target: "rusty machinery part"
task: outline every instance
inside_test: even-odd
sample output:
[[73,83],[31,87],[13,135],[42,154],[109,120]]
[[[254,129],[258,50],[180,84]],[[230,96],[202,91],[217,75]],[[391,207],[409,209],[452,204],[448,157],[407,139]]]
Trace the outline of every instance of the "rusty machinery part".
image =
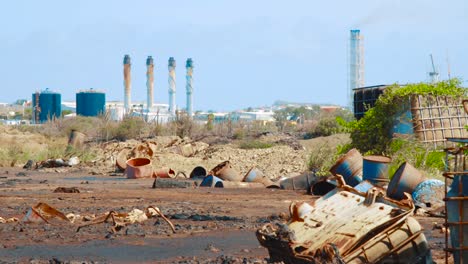
[[[410,217],[415,207],[408,194],[405,200],[401,201],[393,200],[385,196],[385,192],[380,188],[371,188],[365,193],[359,192],[344,183],[343,179],[339,176],[338,183],[339,188],[325,199],[321,198],[310,204],[303,202],[293,202],[290,207],[291,220],[288,224],[276,223],[266,224],[256,232],[257,238],[261,245],[267,248],[272,261],[283,261],[287,263],[373,263],[386,260],[399,261],[403,259],[430,258],[429,247],[418,222]],[[329,236],[316,237],[319,234],[323,234],[323,230],[328,230]]]
[[36,205],[30,208],[26,214],[23,219],[24,222],[40,222],[41,220],[49,224],[57,224],[50,221],[53,219],[59,219],[60,221],[64,221],[70,223],[70,220],[60,211],[49,205],[41,202]]

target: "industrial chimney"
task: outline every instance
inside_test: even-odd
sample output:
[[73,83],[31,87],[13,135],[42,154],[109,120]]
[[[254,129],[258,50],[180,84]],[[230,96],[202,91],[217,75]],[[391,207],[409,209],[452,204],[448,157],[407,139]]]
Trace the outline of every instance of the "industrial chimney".
[[193,113],[192,98],[193,88],[192,83],[193,85],[193,62],[191,58],[188,58],[186,62],[186,71],[187,69],[186,78],[186,97],[187,95],[186,101],[187,99],[186,105],[187,109],[187,113],[189,117],[192,117]]
[[349,85],[348,94],[349,106],[352,107],[353,105],[353,89],[365,86],[364,75],[364,59],[363,38],[360,33],[360,30],[356,29],[350,31],[349,68]]
[[127,114],[128,113],[129,113],[131,106],[131,60],[129,55],[125,55],[124,58],[123,62],[124,66],[124,108]]
[[168,63],[169,77],[168,81],[169,85],[169,111],[174,117],[175,115],[175,104],[176,82],[176,77],[175,72],[176,62],[173,57],[170,57]]
[[147,61],[146,59],[147,71],[147,84],[146,82],[147,90],[147,109],[149,113],[153,105],[153,101],[154,81],[154,65],[152,56],[148,56]]

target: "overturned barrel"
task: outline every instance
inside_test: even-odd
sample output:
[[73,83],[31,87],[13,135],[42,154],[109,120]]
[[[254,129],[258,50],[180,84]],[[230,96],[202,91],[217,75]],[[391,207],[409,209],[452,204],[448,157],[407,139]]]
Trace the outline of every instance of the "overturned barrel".
[[388,184],[389,180],[388,173],[389,165],[392,161],[391,158],[384,156],[373,155],[369,156],[365,156],[363,159],[363,180],[367,180],[376,186],[382,187]]
[[412,194],[417,185],[425,180],[425,178],[420,171],[415,168],[410,164],[408,162],[404,162],[397,170],[390,181],[387,191],[387,196],[391,198],[400,200],[405,198],[404,192]]
[[254,167],[252,167],[247,173],[244,178],[243,181],[244,182],[251,182],[262,183],[265,187],[278,188],[279,186],[264,175],[263,172],[258,169]]
[[172,168],[168,168],[164,167],[163,168],[155,169],[153,173],[153,177],[156,178],[175,178],[175,172]]
[[357,149],[353,148],[340,158],[330,170],[331,173],[335,175],[338,174],[342,175],[346,183],[347,184],[353,187],[360,183],[362,179],[363,157]]
[[190,178],[202,178],[206,176],[207,174],[207,172],[205,168],[201,166],[198,166],[194,168],[190,174]]
[[305,190],[310,191],[312,186],[321,179],[312,172],[308,172],[300,175],[284,179],[279,182],[279,184],[281,189],[296,190]]
[[240,182],[242,180],[242,176],[236,169],[232,167],[231,163],[229,161],[225,161],[219,164],[208,173],[212,175],[216,176],[225,181],[236,181]]
[[215,187],[215,185],[219,182],[223,182],[223,180],[217,177],[212,175],[207,175],[203,180],[200,185],[200,187]]
[[129,160],[125,163],[127,164],[126,171],[127,178],[131,179],[144,178],[151,178],[153,175],[153,170],[151,160],[147,158],[134,158]]

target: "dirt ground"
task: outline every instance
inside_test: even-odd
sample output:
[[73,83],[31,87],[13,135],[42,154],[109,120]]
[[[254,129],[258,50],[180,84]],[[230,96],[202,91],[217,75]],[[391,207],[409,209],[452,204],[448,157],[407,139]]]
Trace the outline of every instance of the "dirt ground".
[[[282,221],[287,214],[290,201],[301,200],[308,201],[318,198],[301,192],[272,189],[213,189],[209,188],[181,189],[151,189],[153,179],[128,180],[122,174],[106,175],[90,175],[88,170],[73,170],[66,172],[52,172],[28,171],[18,168],[2,168],[0,172],[0,216],[4,218],[15,217],[21,220],[30,207],[40,202],[44,202],[60,210],[66,214],[99,215],[109,211],[128,212],[135,208],[142,209],[151,205],[158,207],[175,225],[177,233],[173,234],[168,224],[160,218],[149,220],[141,224],[130,225],[114,234],[110,230],[110,224],[100,224],[83,228],[77,233],[76,225],[68,224],[52,225],[48,224],[15,222],[0,224],[0,263],[198,263],[266,263],[268,259],[268,252],[258,244],[255,234],[257,228],[270,221]],[[444,263],[443,257],[444,235],[437,229],[433,229],[434,224],[442,224],[443,218],[418,217],[432,249],[432,253],[437,263]],[[53,193],[56,187],[77,187],[81,193]]]

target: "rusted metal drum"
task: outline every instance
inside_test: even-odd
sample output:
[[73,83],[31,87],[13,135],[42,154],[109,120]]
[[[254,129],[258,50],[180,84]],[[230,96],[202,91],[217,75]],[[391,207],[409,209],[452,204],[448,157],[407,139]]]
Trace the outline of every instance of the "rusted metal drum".
[[212,175],[216,176],[225,181],[235,181],[239,182],[242,181],[242,176],[237,170],[233,168],[229,161],[224,161],[211,170],[209,174]]
[[279,182],[280,186],[281,189],[296,190],[305,190],[310,191],[312,186],[317,182],[319,181],[321,177],[316,176],[314,173],[310,172],[306,173],[304,173],[300,175],[284,179]]
[[155,178],[159,177],[160,178],[174,178],[175,176],[175,171],[173,169],[169,168],[158,168],[160,169],[155,169],[153,173],[153,177]]
[[71,146],[76,147],[80,147],[83,145],[86,138],[86,135],[76,130],[72,130],[70,133],[68,141],[68,145]]
[[420,171],[415,168],[410,164],[408,162],[404,162],[398,169],[393,176],[388,186],[387,192],[387,196],[393,199],[401,200],[401,199],[405,198],[404,192],[412,194],[417,185],[425,180],[425,178]]
[[206,176],[207,174],[207,172],[205,168],[201,166],[198,166],[194,168],[190,174],[190,178],[201,178]]
[[468,99],[466,99],[462,101],[463,106],[466,113],[468,114]]
[[265,176],[264,177],[263,172],[258,169],[254,167],[252,167],[247,173],[244,178],[243,181],[244,182],[252,182],[261,183],[266,187],[279,187],[278,184],[275,183]]
[[384,156],[373,155],[369,156],[365,156],[363,159],[363,180],[367,180],[376,186],[382,187],[388,184],[389,180],[388,173],[389,165],[392,161],[391,158]]
[[340,158],[330,170],[331,173],[335,175],[338,174],[342,175],[346,183],[347,184],[353,187],[360,183],[362,179],[363,157],[357,149],[353,148]]
[[134,158],[132,159],[131,159],[126,162],[127,166],[126,171],[127,178],[131,179],[142,178],[151,178],[153,174],[153,170],[151,160],[147,158]]

